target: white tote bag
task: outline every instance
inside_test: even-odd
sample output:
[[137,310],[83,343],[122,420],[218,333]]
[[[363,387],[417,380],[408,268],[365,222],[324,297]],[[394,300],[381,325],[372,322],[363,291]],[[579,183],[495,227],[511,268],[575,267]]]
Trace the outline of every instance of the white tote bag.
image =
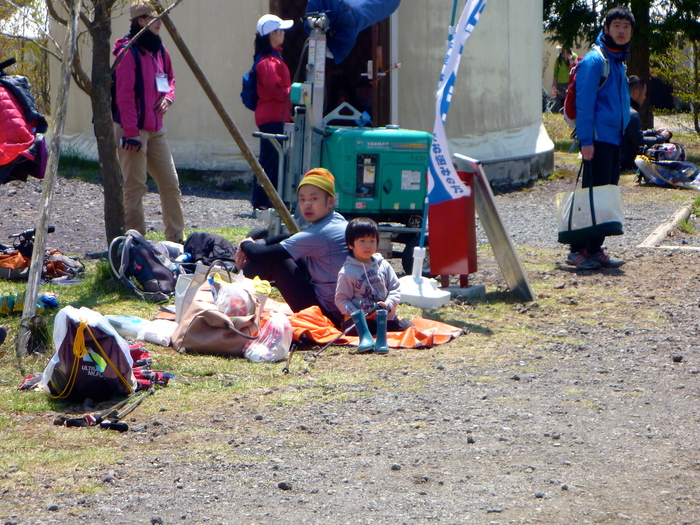
[[592,237],[605,237],[623,234],[623,215],[620,191],[619,186],[610,184],[577,189],[571,192],[563,192],[556,195],[558,226],[558,242],[564,244],[574,244],[587,241]]

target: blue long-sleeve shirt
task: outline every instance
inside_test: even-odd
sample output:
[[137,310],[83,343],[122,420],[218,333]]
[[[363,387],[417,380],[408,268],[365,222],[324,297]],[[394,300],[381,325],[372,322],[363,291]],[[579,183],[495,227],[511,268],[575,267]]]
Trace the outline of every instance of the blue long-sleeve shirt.
[[590,51],[577,66],[576,81],[576,107],[577,111],[576,126],[577,137],[582,146],[590,146],[597,141],[620,145],[630,117],[630,100],[625,61],[628,53],[614,52],[604,46],[601,39],[602,31],[596,42],[609,61],[609,75],[601,87],[600,83],[605,69],[604,59],[597,50]]

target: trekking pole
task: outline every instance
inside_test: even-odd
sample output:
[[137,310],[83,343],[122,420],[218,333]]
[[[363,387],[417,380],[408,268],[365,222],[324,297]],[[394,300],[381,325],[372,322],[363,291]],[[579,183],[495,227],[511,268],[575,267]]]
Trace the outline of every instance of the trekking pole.
[[123,410],[118,413],[114,417],[114,419],[120,420],[137,408],[144,400],[155,392],[155,389],[151,387],[150,389]]
[[[326,344],[326,345],[313,355],[314,358],[318,357],[321,353],[331,346],[338,340],[342,337],[346,335],[355,327],[354,323],[353,323],[330,342]],[[365,317],[367,317],[374,313],[377,309],[376,303],[365,313]]]
[[337,335],[333,340],[328,343],[313,355],[314,358],[316,358],[323,352],[328,348],[334,344],[338,340],[342,337],[344,336],[355,327],[354,324],[352,324],[342,332]]
[[123,410],[113,415],[111,413],[107,415],[107,420],[100,422],[100,427],[103,429],[115,430],[121,432],[128,431],[129,427],[127,423],[120,421],[120,420],[137,408],[144,400],[155,392],[154,388],[149,389]]
[[57,417],[54,421],[54,425],[61,425],[69,427],[77,427],[92,426],[98,424],[110,414],[125,405],[141,394],[140,392],[132,394],[126,398],[101,412],[96,414],[85,414],[84,416],[76,418],[67,418],[63,415]]
[[284,375],[289,373],[289,368],[291,361],[292,356],[293,354],[296,350],[298,346],[295,342],[291,348],[289,354],[288,353],[286,364],[282,371]]

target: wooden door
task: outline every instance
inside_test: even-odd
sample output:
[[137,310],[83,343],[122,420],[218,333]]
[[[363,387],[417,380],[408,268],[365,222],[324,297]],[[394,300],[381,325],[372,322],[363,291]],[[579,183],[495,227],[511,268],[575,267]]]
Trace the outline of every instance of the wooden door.
[[[390,21],[387,19],[361,32],[352,51],[347,58],[338,65],[329,59],[326,66],[326,92],[325,113],[335,109],[341,102],[346,101],[360,111],[368,111],[375,126],[382,126],[390,123],[390,95],[390,75],[378,76],[382,73],[390,69]],[[302,23],[308,0],[270,0],[270,12],[282,18],[295,20],[295,26],[288,31],[285,40],[283,55],[291,73],[293,81],[302,81],[307,58],[301,56],[307,36]],[[370,75],[372,79],[368,77],[368,63],[371,63]]]

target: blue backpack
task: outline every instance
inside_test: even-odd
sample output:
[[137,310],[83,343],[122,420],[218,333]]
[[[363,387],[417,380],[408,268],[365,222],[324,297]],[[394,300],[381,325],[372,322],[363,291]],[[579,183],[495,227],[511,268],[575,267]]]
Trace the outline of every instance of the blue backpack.
[[[240,94],[244,106],[252,111],[256,109],[258,101],[257,84],[257,79],[256,70],[259,62],[264,55],[260,52],[255,58],[252,68],[242,76],[242,90]],[[270,53],[281,59],[281,56],[274,50]]]

